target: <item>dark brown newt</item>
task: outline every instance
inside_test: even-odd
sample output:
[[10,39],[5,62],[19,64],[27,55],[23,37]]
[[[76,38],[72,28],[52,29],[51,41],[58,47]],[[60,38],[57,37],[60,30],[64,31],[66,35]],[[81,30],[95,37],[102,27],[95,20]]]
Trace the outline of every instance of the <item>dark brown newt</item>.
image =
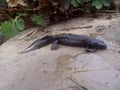
[[104,41],[97,39],[93,38],[89,36],[84,35],[80,35],[68,33],[69,34],[62,34],[56,35],[46,36],[40,39],[35,40],[32,44],[23,51],[20,53],[23,53],[37,49],[38,49],[47,45],[51,43],[53,44],[51,48],[51,50],[54,50],[58,48],[58,44],[64,45],[77,47],[81,47],[86,48],[86,51],[89,52],[95,52],[97,50],[104,50],[108,47],[107,46]]

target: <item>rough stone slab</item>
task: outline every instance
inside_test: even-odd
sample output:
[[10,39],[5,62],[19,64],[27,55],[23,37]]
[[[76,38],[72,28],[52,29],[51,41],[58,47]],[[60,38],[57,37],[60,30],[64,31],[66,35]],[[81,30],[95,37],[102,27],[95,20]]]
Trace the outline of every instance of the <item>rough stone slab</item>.
[[[0,47],[0,90],[86,90],[84,89],[93,90],[120,90],[120,53],[118,53],[119,48],[119,44],[120,38],[116,36],[117,40],[115,40],[115,36],[113,35],[119,36],[120,31],[120,27],[119,22],[120,24],[120,19],[118,18],[116,19],[106,20],[103,18],[96,19],[84,18],[77,18],[72,20],[71,20],[47,27],[46,30],[50,30],[49,34],[69,33],[82,34],[91,35],[95,37],[99,37],[104,40],[105,40],[108,45],[108,49],[104,51],[98,51],[95,53],[86,53],[83,48],[73,47],[69,47],[60,45],[58,50],[52,51],[50,49],[51,45],[46,46],[40,49],[27,53],[23,54],[19,54],[20,50],[21,51],[37,38],[26,41],[25,39],[19,40],[19,36],[20,37],[27,32],[29,32],[29,30],[28,30],[13,38],[9,40]],[[84,26],[89,26],[87,25],[92,25],[92,27],[90,28],[86,28],[70,30],[59,30],[63,28],[68,28]],[[116,30],[115,32],[113,31]]]

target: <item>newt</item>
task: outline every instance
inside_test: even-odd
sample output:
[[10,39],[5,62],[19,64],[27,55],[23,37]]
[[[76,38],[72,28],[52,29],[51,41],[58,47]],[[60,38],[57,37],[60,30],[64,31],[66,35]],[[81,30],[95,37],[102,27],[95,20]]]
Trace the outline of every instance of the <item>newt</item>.
[[96,52],[98,50],[105,50],[107,47],[106,43],[104,41],[97,39],[94,38],[90,36],[84,35],[80,35],[68,33],[68,34],[51,35],[50,36],[48,35],[40,39],[35,40],[32,44],[23,51],[20,53],[23,53],[28,52],[33,50],[38,49],[47,45],[51,43],[52,43],[51,50],[55,50],[58,49],[58,44],[69,46],[77,47],[81,47],[86,48],[84,49],[88,52]]

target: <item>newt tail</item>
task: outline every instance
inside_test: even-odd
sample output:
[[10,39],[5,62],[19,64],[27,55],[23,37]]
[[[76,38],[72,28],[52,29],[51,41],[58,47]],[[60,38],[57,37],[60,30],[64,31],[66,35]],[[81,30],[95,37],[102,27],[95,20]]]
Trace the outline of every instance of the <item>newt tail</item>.
[[27,47],[24,51],[20,52],[21,53],[27,53],[27,52],[35,50],[45,46],[51,43],[52,36],[46,36],[40,39],[35,40],[31,45]]

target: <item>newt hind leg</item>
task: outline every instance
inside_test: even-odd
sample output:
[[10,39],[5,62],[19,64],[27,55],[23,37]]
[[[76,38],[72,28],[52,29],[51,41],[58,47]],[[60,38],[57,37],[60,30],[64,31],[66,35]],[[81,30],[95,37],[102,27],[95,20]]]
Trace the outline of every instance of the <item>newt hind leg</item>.
[[58,40],[57,40],[55,41],[54,41],[51,47],[51,50],[55,50],[58,49]]

